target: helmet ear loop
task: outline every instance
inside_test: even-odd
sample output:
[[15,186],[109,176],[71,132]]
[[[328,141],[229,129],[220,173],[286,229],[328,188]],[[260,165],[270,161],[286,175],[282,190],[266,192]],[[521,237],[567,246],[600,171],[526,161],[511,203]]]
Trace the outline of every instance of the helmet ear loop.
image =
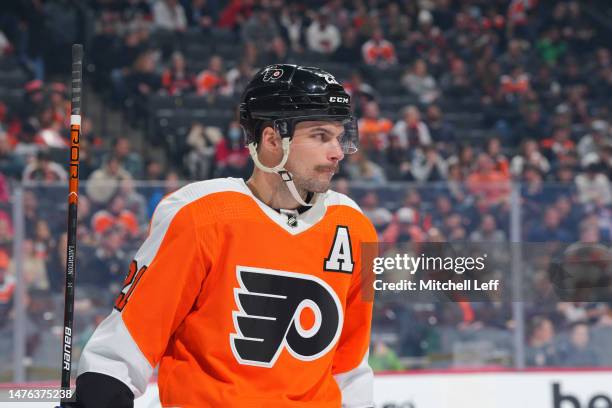
[[284,167],[288,159],[290,150],[290,145],[293,138],[288,135],[292,135],[293,125],[287,121],[273,121],[274,130],[278,132],[281,137],[281,145],[283,152],[283,156],[279,164],[273,167],[268,167],[261,163],[258,157],[257,148],[258,144],[254,142],[249,144],[248,145],[249,152],[256,166],[261,170],[268,173],[277,173],[280,171],[284,171]]

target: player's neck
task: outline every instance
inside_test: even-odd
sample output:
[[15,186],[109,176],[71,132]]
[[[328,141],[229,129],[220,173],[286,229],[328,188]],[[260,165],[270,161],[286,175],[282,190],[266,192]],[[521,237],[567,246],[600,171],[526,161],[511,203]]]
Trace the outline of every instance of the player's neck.
[[[286,185],[277,174],[265,173],[256,169],[250,178],[245,182],[253,194],[261,201],[272,208],[279,209],[295,209],[301,206],[293,197]],[[301,196],[304,200],[307,195],[305,191],[298,190]]]

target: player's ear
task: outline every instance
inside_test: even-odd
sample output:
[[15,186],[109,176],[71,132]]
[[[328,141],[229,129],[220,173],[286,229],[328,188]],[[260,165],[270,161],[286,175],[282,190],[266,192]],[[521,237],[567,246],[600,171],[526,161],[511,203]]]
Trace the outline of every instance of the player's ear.
[[260,145],[264,147],[265,150],[273,151],[278,151],[282,150],[281,140],[280,135],[276,132],[272,126],[265,126],[262,131],[262,133]]

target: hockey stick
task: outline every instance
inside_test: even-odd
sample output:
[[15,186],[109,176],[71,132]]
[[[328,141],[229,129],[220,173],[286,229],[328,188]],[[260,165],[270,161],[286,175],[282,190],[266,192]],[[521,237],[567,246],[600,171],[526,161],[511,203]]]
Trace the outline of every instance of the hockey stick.
[[62,366],[61,387],[62,395],[60,407],[68,407],[68,401],[72,396],[70,389],[70,384],[72,360],[73,339],[72,335],[74,315],[74,299],[76,264],[76,244],[79,173],[79,145],[81,133],[81,99],[83,46],[79,44],[73,44],[72,50],[71,112],[70,123],[70,137],[71,141],[70,152],[70,161],[68,207],[67,254],[65,281],[64,326],[62,352]]

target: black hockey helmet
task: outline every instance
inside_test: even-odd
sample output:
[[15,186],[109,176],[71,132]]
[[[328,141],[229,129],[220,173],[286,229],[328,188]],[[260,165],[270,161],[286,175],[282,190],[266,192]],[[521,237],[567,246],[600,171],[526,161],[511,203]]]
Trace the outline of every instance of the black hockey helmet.
[[240,106],[240,123],[246,135],[247,144],[258,143],[264,125],[274,127],[282,137],[291,139],[295,125],[302,121],[320,120],[341,121],[345,129],[342,139],[342,146],[345,153],[352,153],[357,150],[358,142],[357,126],[351,112],[350,97],[332,74],[318,68],[286,64],[278,64],[268,66],[259,71],[249,83],[242,95]]

